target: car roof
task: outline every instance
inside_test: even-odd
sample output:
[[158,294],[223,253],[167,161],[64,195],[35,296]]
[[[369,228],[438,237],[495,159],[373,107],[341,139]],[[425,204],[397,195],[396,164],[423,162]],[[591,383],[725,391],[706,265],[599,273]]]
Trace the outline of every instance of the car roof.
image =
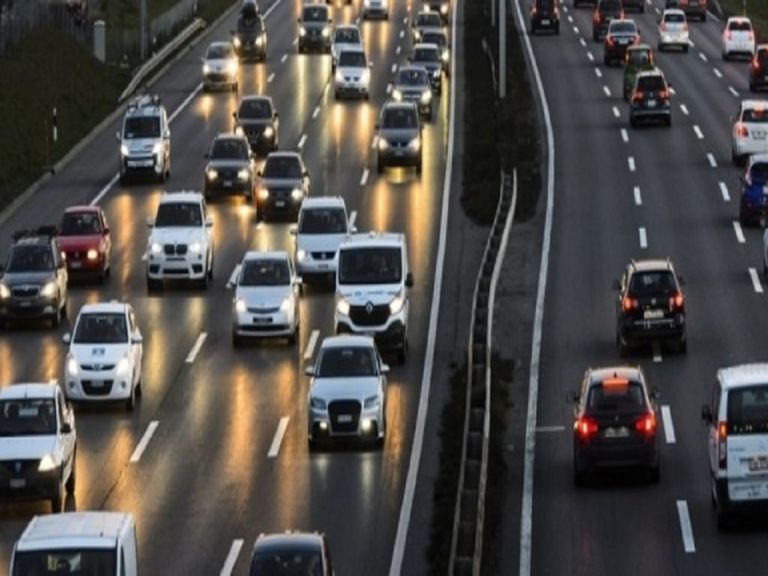
[[161,204],[166,203],[189,202],[195,203],[201,201],[203,197],[201,193],[193,191],[176,191],[172,192],[165,192],[161,197],[160,202]]
[[281,259],[289,260],[289,254],[285,251],[256,251],[252,250],[246,252],[243,258],[244,262],[263,260],[283,260]]
[[439,50],[439,46],[433,43],[428,43],[420,42],[422,43],[418,43],[413,46],[413,50],[414,52],[419,49],[428,49]]
[[320,552],[323,548],[323,535],[314,533],[288,532],[280,534],[263,534],[258,537],[254,546],[253,553],[262,552],[268,552],[282,550],[287,548],[300,549],[310,548]]
[[215,41],[210,43],[209,42],[208,49],[210,49],[216,47],[232,48],[232,44],[230,42],[220,41]]
[[735,22],[741,23],[744,22],[751,24],[751,20],[748,17],[744,16],[732,16],[728,18],[727,23],[728,24]]
[[634,45],[628,47],[627,50],[628,52],[641,51],[652,51],[652,47],[648,44],[644,43],[640,44]]
[[217,134],[214,138],[214,142],[221,140],[234,140],[247,142],[247,138],[244,134],[240,134],[233,132],[223,132]]
[[271,106],[272,100],[271,96],[262,94],[258,94],[256,95],[249,95],[241,97],[240,106],[243,102],[250,101],[248,102],[255,101],[268,101]]
[[648,70],[643,70],[639,72],[637,76],[638,78],[645,77],[659,76],[660,77],[665,78],[663,72],[657,67],[652,68],[654,69]]
[[355,30],[359,32],[360,32],[359,26],[355,24],[339,24],[335,26],[334,31],[336,32],[346,30]]
[[345,200],[339,196],[319,196],[317,197],[309,197],[304,199],[300,210],[302,211],[315,208],[327,208],[331,207],[346,208]]
[[104,302],[85,304],[80,308],[79,314],[92,313],[122,313],[126,311],[128,304],[121,302],[114,301],[112,302]]
[[742,109],[749,109],[762,108],[768,110],[768,100],[762,99],[746,99],[741,101],[741,105]]
[[433,34],[438,34],[444,37],[444,38],[448,38],[445,32],[442,28],[434,27],[425,27],[422,31],[422,37],[426,35]]
[[618,19],[614,19],[610,21],[609,26],[610,27],[614,26],[616,24],[621,24],[630,23],[636,27],[637,29],[637,24],[634,19],[626,18],[622,18]]
[[375,343],[372,336],[348,334],[344,334],[340,335],[330,336],[323,339],[319,349],[334,348],[340,348],[354,346],[374,347]]
[[89,212],[98,213],[103,210],[98,206],[84,205],[75,205],[67,208],[64,211],[65,214],[70,213],[76,213]]
[[158,116],[164,108],[157,95],[142,95],[129,102],[126,112],[126,117],[147,117]]
[[754,164],[761,163],[768,163],[768,154],[763,153],[761,154],[756,154],[750,155],[749,162],[750,166]]
[[634,381],[638,381],[644,384],[644,379],[642,371],[638,366],[629,366],[624,365],[620,366],[588,368],[590,379],[590,386],[600,383],[607,379],[616,378],[626,379]]
[[340,53],[350,52],[361,53],[365,54],[364,48],[363,48],[362,44],[344,44],[340,51]]
[[34,399],[39,398],[54,398],[58,386],[54,383],[18,383],[3,387],[0,391],[0,400],[9,400],[30,398]]
[[662,17],[668,14],[682,16],[685,18],[685,12],[682,10],[678,8],[668,8],[670,9],[665,9],[663,12]]
[[749,363],[735,366],[722,368],[717,371],[717,377],[723,388],[728,389],[751,386],[757,384],[763,384],[768,386],[768,363]]
[[56,548],[60,549],[95,548],[114,548],[117,541],[126,530],[133,522],[132,514],[120,512],[84,511],[36,516],[30,521],[19,540],[16,549],[20,551],[25,551]]
[[664,270],[673,270],[673,267],[671,263],[668,259],[652,259],[632,260],[627,266],[637,272],[642,272]]
[[403,233],[379,232],[370,231],[372,232],[350,234],[341,244],[340,249],[359,247],[378,247],[382,246],[399,247],[404,243],[405,237]]
[[[402,65],[398,68],[397,73],[409,71],[413,71],[415,70],[425,72],[423,73],[428,74],[428,73],[425,67],[421,65],[415,65],[410,64],[406,65]],[[406,104],[410,102],[398,102],[401,104]]]
[[301,156],[298,152],[292,151],[275,151],[269,153],[266,158],[267,162],[271,158],[293,158],[301,160]]

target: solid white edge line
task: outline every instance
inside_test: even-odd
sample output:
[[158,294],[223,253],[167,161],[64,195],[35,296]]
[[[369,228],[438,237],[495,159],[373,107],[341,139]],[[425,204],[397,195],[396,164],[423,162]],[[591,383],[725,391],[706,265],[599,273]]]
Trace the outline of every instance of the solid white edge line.
[[315,346],[316,346],[319,335],[319,330],[316,329],[312,331],[305,350],[303,357],[305,361],[311,360],[314,353]]
[[355,227],[354,226],[356,221],[357,215],[358,214],[356,210],[354,210],[350,212],[348,223],[349,228]]
[[[456,31],[458,27],[454,25],[451,29],[451,53],[450,95],[448,141],[443,187],[439,234],[430,317],[419,401],[411,451],[397,530],[389,572],[389,576],[400,576],[404,558],[423,446],[426,422],[428,412],[440,306],[445,256],[453,161],[454,161],[456,72],[456,60],[453,48],[456,44]],[[451,21],[456,22],[456,17],[458,1],[452,3]],[[526,34],[526,42],[530,42]]]
[[368,180],[369,174],[369,169],[365,168],[362,174],[362,176],[360,182],[360,186],[365,186]]
[[[533,495],[534,485],[534,467],[536,440],[536,430],[543,322],[552,234],[554,203],[555,171],[555,150],[553,130],[547,98],[529,36],[524,34],[522,36],[539,96],[545,125],[547,146],[547,188],[545,217],[532,339],[531,352],[524,452],[523,486],[521,500],[519,567],[519,576],[531,576]],[[519,24],[524,22],[519,0],[515,0],[515,7]]]
[[684,500],[677,500],[676,504],[680,523],[681,531],[685,553],[695,553],[696,551],[691,522],[689,514],[687,502]]
[[193,347],[188,355],[186,359],[186,363],[189,364],[193,363],[195,360],[207,337],[207,332],[202,332],[198,337]]
[[730,197],[729,192],[727,186],[724,182],[720,181],[719,183],[719,187],[724,201],[729,202],[730,201]]
[[135,463],[139,462],[141,458],[156,430],[159,424],[158,420],[152,420],[149,424],[145,432],[136,447],[130,458],[130,463]]
[[635,203],[638,207],[642,205],[642,201],[641,190],[639,186],[635,186],[633,190]]
[[228,553],[219,576],[230,576],[234,568],[237,559],[244,544],[244,539],[235,539],[232,544]]
[[647,249],[648,245],[647,240],[647,233],[646,228],[642,227],[640,227],[638,231],[639,233],[639,244],[641,249]]
[[707,153],[707,158],[709,163],[712,168],[716,168],[718,167],[717,162],[714,156],[715,155],[711,153]]
[[733,226],[734,230],[738,243],[743,244],[746,242],[742,227],[738,220],[733,220]]
[[289,417],[285,416],[280,418],[280,420],[274,437],[268,452],[268,458],[275,458],[279,455],[279,451],[289,422]]
[[696,135],[698,139],[704,139],[704,136],[699,126],[698,125],[694,125],[693,128],[693,130]]
[[672,419],[670,407],[667,405],[661,405],[661,412],[664,429],[665,436],[667,444],[676,444],[676,439],[674,427]]
[[756,269],[751,266],[748,270],[753,286],[755,292],[759,294],[763,294],[763,288],[760,282],[760,280]]
[[90,205],[93,206],[97,205],[100,200],[104,197],[115,184],[119,179],[120,176],[118,172],[112,178],[99,192],[96,197],[91,200]]

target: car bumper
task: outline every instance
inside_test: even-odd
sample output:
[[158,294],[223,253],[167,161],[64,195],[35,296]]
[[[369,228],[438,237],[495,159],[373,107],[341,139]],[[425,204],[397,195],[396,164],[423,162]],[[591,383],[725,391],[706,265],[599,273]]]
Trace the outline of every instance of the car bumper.
[[328,410],[318,410],[310,407],[308,422],[308,435],[311,440],[354,438],[359,439],[383,439],[385,434],[383,424],[383,411],[379,408],[368,410],[362,410],[359,415],[353,415],[351,424],[339,424],[333,420]]
[[671,117],[671,110],[669,106],[657,107],[659,108],[632,107],[630,110],[630,118],[639,119],[665,119]]
[[335,276],[337,268],[337,263],[336,259],[322,260],[316,260],[308,256],[301,260],[296,260],[296,269],[299,276]]
[[384,325],[378,326],[363,326],[355,325],[349,317],[337,315],[335,321],[335,332],[338,334],[358,334],[367,335],[373,337],[377,345],[383,349],[401,349],[404,345],[406,338],[406,326],[401,318],[397,317],[390,317]]
[[735,481],[724,478],[719,478],[715,480],[715,494],[719,508],[723,511],[729,514],[745,515],[764,514],[768,511],[768,490],[765,486],[761,486],[762,496],[757,498],[739,499],[734,499],[735,494],[732,490],[740,485],[746,488],[748,484],[758,484],[763,485],[768,484],[764,479],[751,482],[739,481]]
[[754,73],[750,75],[750,85],[753,87],[763,87],[768,86],[768,74],[764,73],[754,74]]
[[66,262],[67,270],[70,275],[81,273],[97,273],[103,271],[105,260],[105,255],[99,252],[96,259],[89,259],[86,257],[75,257],[67,253],[66,258]]
[[153,280],[176,279],[186,279],[195,280],[202,279],[207,272],[204,259],[202,254],[196,256],[178,260],[168,260],[152,255],[149,256],[149,260],[147,266],[147,277]]
[[154,175],[158,176],[162,174],[163,170],[163,162],[156,156],[128,156],[122,158],[121,165],[121,174],[141,174]]
[[228,88],[238,83],[237,74],[229,74],[211,73],[203,76],[203,85],[206,89],[221,88]]
[[620,327],[620,335],[623,340],[627,342],[643,342],[661,340],[680,340],[686,336],[686,327],[685,316],[681,314],[676,314],[674,318],[668,319],[648,321],[642,320],[635,320],[623,322]]
[[740,54],[752,56],[754,52],[755,47],[754,43],[744,42],[726,42],[724,45],[723,52],[730,55],[735,54]]
[[383,150],[380,149],[378,153],[378,162],[383,165],[390,166],[403,166],[401,167],[417,166],[421,161],[421,152],[412,150],[405,147],[390,148]]
[[332,42],[330,37],[316,37],[307,35],[305,36],[299,36],[299,44],[302,48],[315,49],[319,49],[330,50],[331,48]]
[[335,82],[335,92],[337,95],[348,96],[367,96],[369,93],[369,84],[362,82]]
[[546,29],[555,30],[559,28],[560,23],[559,18],[549,16],[545,17],[540,17],[538,16],[531,19],[531,24],[532,28],[541,29]]
[[244,181],[238,179],[230,180],[217,179],[213,181],[206,179],[204,190],[206,194],[212,193],[227,194],[236,193],[243,194],[250,196],[253,186],[252,181],[248,180]]
[[241,60],[266,59],[266,46],[247,43],[243,43],[239,47],[235,48],[235,52],[238,58]]
[[268,214],[297,214],[303,202],[303,197],[299,199],[294,199],[292,196],[284,199],[269,197],[265,199],[257,199],[257,211]]
[[[26,471],[23,475],[8,474],[5,470],[0,476],[0,499],[8,501],[16,500],[23,501],[37,500],[50,498],[58,489],[62,471],[59,467],[47,472],[40,472],[35,469]],[[3,469],[14,465],[13,461],[7,461]]]
[[57,316],[59,307],[55,299],[34,298],[21,301],[13,299],[7,300],[0,302],[0,319],[9,320],[36,319]]
[[733,150],[737,156],[745,156],[753,154],[768,153],[768,137],[762,140],[746,139],[738,139],[733,142]]
[[574,455],[577,470],[592,470],[600,468],[641,467],[655,467],[659,461],[658,449],[655,441],[648,441],[634,445],[621,445],[611,446],[601,445],[597,446],[589,443],[584,443],[574,440]]
[[93,372],[86,375],[81,373],[77,376],[67,375],[65,393],[68,400],[79,401],[108,402],[126,400],[131,396],[132,384],[130,374],[118,378],[113,375],[108,377],[107,373]]
[[283,312],[278,312],[271,314],[262,314],[245,312],[243,313],[235,313],[233,320],[233,334],[238,336],[245,337],[263,338],[292,336],[296,332],[295,319],[294,314]]
[[661,34],[660,39],[660,44],[665,45],[677,45],[684,46],[689,44],[689,37],[688,33],[682,32],[674,33],[670,32],[666,32]]
[[366,17],[388,17],[388,7],[384,5],[370,5],[364,4],[363,9],[363,15]]

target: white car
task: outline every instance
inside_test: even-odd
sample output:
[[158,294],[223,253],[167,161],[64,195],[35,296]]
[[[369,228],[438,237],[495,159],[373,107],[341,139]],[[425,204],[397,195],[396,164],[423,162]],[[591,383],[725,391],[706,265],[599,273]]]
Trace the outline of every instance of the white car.
[[325,338],[319,349],[315,365],[306,368],[305,373],[311,376],[308,399],[308,439],[310,448],[314,448],[319,440],[349,437],[372,440],[382,446],[386,432],[387,382],[388,366],[382,362],[374,341],[370,336],[343,335]]
[[202,194],[195,192],[175,192],[163,194],[154,219],[148,219],[147,224],[150,229],[147,251],[146,278],[149,292],[161,288],[163,280],[184,279],[197,283],[205,290],[213,276],[214,245],[212,231],[213,221],[208,212],[206,203]]
[[212,42],[207,49],[205,55],[202,59],[203,89],[208,90],[222,87],[237,91],[238,87],[238,59],[233,47],[229,42]]
[[235,288],[232,316],[232,336],[233,346],[238,347],[245,337],[286,337],[291,345],[296,344],[299,327],[299,314],[298,310],[301,279],[297,277],[287,251],[270,252],[248,251],[235,271],[228,285]]
[[358,26],[351,24],[344,24],[335,26],[332,42],[332,67],[335,68],[339,54],[343,49],[359,47],[363,48],[362,36]]
[[659,25],[659,32],[660,38],[657,46],[659,51],[663,51],[668,48],[673,47],[678,47],[686,54],[689,49],[689,31],[686,17],[684,12],[679,9],[668,9],[663,12]]
[[746,56],[750,58],[754,55],[755,47],[755,36],[751,22],[748,17],[729,17],[722,34],[722,56],[724,60],[728,60],[734,55],[739,55]]
[[0,390],[0,467],[3,471],[0,491],[4,498],[19,500],[50,499],[53,513],[61,512],[65,488],[67,494],[73,494],[75,489],[77,439],[74,412],[64,398],[57,383],[30,383],[7,386]]
[[363,20],[365,20],[374,17],[379,17],[388,20],[389,15],[388,0],[363,0]]
[[158,95],[145,94],[134,99],[128,105],[122,123],[121,130],[117,130],[116,137],[119,144],[119,162],[120,184],[126,184],[133,175],[153,177],[163,182],[169,179],[171,170],[171,131],[167,112]]
[[743,165],[750,154],[768,153],[768,100],[745,100],[740,103],[737,114],[732,120],[732,160],[735,165]]
[[360,47],[353,47],[340,50],[334,78],[334,92],[336,99],[346,96],[362,96],[366,101],[369,97],[369,89],[371,77],[371,64],[367,59],[364,50]]
[[330,276],[335,283],[339,246],[349,234],[356,232],[356,228],[349,223],[344,198],[338,197],[323,197],[307,198],[302,205],[298,218],[298,224],[291,229],[291,234],[296,236],[295,251],[294,258],[298,275],[305,281],[312,277]]
[[141,391],[143,355],[143,339],[131,305],[115,301],[107,303],[86,304],[82,307],[75,322],[73,333],[66,333],[63,337],[63,342],[69,345],[69,351],[65,363],[65,393],[68,400],[87,402],[109,402],[124,401],[128,410],[132,410]]

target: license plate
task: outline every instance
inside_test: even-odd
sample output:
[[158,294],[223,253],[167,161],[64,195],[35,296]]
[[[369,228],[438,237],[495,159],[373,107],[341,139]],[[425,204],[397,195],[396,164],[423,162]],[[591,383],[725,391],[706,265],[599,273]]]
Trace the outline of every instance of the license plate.
[[30,307],[32,304],[32,302],[28,301],[22,301],[21,303],[20,301],[20,306],[23,307]]
[[278,207],[284,207],[285,205],[285,201],[281,200],[278,200],[275,202],[275,206]]
[[91,387],[94,388],[101,388],[105,386],[104,381],[100,380],[92,380],[91,383]]
[[10,480],[10,488],[15,489],[21,489],[25,488],[26,484],[26,480],[22,478],[18,479],[19,478],[13,478],[11,479]]
[[228,180],[227,181],[223,181],[223,187],[227,188],[231,188],[233,186],[233,182]]
[[352,421],[352,415],[348,414],[342,414],[337,417],[337,422],[342,423],[351,423]]
[[403,150],[396,150],[396,156],[403,156],[404,152]]
[[619,44],[622,45],[627,45],[629,43],[629,39],[619,39]]
[[541,24],[544,25],[548,25],[550,24],[550,20],[548,19],[542,19]]
[[760,456],[752,458],[748,461],[748,467],[750,472],[754,472],[766,470],[768,469],[768,457],[764,456]]
[[656,319],[663,318],[664,314],[663,310],[645,310],[644,313],[644,319]]
[[323,270],[328,270],[329,268],[330,267],[326,264],[319,264],[318,267],[318,269]]
[[657,101],[654,99],[649,99],[648,102],[648,106],[652,108],[657,106]]
[[129,161],[128,164],[129,167],[149,167],[153,165],[152,160],[144,160],[142,161]]
[[616,428],[612,427],[608,427],[610,428],[605,429],[604,436],[606,438],[625,438],[629,436],[629,431],[627,427],[620,427]]
[[77,269],[81,268],[82,264],[81,262],[77,261],[70,261],[69,264],[71,269]]
[[269,324],[272,322],[272,318],[268,317],[253,317],[253,323],[259,325]]

